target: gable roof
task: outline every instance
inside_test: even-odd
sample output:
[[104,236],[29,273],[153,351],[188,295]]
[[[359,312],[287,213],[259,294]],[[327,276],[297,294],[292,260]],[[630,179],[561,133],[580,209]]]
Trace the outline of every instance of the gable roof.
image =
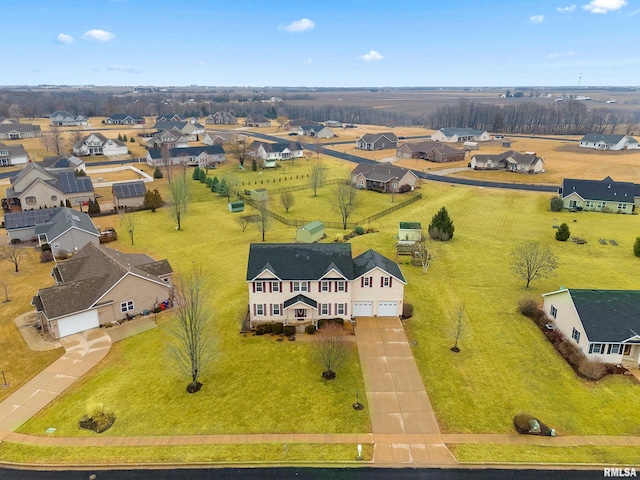
[[5,229],[8,231],[16,229],[33,227],[38,224],[46,223],[60,210],[60,206],[55,208],[51,208],[34,210],[30,210],[18,212],[8,212],[4,214]]
[[320,221],[312,221],[298,228],[304,230],[305,230],[311,233],[316,233],[320,232],[324,230],[324,224]]
[[351,173],[352,176],[363,175],[366,179],[370,180],[387,183],[392,180],[399,180],[408,173],[413,174],[417,179],[417,175],[410,170],[385,163],[359,163]]
[[270,143],[258,141],[254,141],[251,146],[252,150],[257,150],[261,145],[267,153],[279,152],[283,152],[285,149],[289,149],[291,151],[298,151],[303,149],[302,145],[298,142],[284,142]]
[[126,182],[117,182],[112,185],[112,190],[114,197],[119,199],[141,197],[145,195],[146,191],[146,187],[144,181],[128,181]]
[[640,186],[630,182],[616,182],[611,177],[607,177],[601,181],[595,180],[571,179],[564,179],[561,189],[561,194],[564,199],[572,193],[576,193],[585,200],[592,200],[607,201],[627,203],[633,203],[635,195],[640,195]]
[[16,123],[12,123],[6,124],[0,123],[0,133],[4,133],[17,132],[21,133],[30,132],[34,132],[35,135],[42,130],[39,125],[26,124]]
[[485,130],[478,130],[470,128],[446,127],[438,130],[448,137],[451,137],[457,134],[459,136],[479,136],[485,133]]
[[378,268],[388,273],[406,285],[406,280],[397,264],[379,253],[371,249],[370,249],[353,259],[354,272],[355,278],[357,278],[376,268]]
[[420,152],[427,153],[431,151],[438,151],[442,155],[453,154],[457,154],[464,153],[465,150],[457,149],[445,143],[427,140],[420,142],[406,142],[402,144],[399,148],[407,148],[413,152]]
[[99,237],[99,233],[88,214],[65,207],[55,208],[55,214],[47,222],[36,224],[35,235],[46,234],[49,243],[71,228],[76,228]]
[[543,159],[531,153],[523,154],[513,150],[509,150],[498,154],[477,154],[473,156],[478,161],[485,163],[489,160],[491,160],[497,163],[502,162],[510,164],[531,165]]
[[62,169],[66,168],[77,169],[81,167],[85,162],[81,159],[72,155],[67,156],[60,156],[46,157],[42,160],[41,165],[46,169]]
[[[225,154],[224,148],[220,145],[205,145],[203,146],[196,146],[181,148],[176,147],[169,150],[169,154],[171,158],[183,156],[198,156],[203,153],[211,155]],[[152,159],[162,159],[162,150],[158,148],[152,148],[148,150],[148,152]]]
[[24,156],[29,155],[22,144],[7,145],[0,141],[0,151],[6,151],[10,157],[19,156]]
[[397,136],[392,132],[385,132],[383,133],[368,133],[363,135],[358,141],[363,141],[367,143],[373,143],[385,136],[389,141],[394,142],[398,142]]
[[134,120],[143,120],[145,119],[141,116],[137,115],[123,114],[113,114],[109,116],[106,118],[113,120],[119,120],[121,121],[127,119],[125,118],[130,118]]
[[402,229],[409,229],[414,230],[421,229],[421,222],[399,222],[399,228]]
[[598,133],[591,133],[583,136],[580,141],[583,142],[597,143],[602,142],[609,145],[615,144],[619,143],[622,139],[626,138],[628,143],[634,144],[639,142],[635,138],[625,135],[602,134]]

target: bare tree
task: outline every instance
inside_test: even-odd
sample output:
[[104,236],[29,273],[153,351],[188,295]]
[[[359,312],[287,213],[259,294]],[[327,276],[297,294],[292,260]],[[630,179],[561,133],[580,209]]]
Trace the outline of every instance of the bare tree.
[[322,374],[323,378],[329,380],[337,378],[335,370],[345,361],[348,353],[348,345],[346,341],[346,334],[342,326],[335,322],[327,322],[318,332],[319,340],[314,343],[315,353],[318,361],[325,369]]
[[47,151],[55,152],[56,155],[60,156],[63,148],[63,142],[62,133],[58,125],[51,125],[49,131],[43,133],[41,138],[44,146]]
[[209,302],[211,295],[205,278],[201,269],[194,267],[190,272],[176,278],[175,287],[175,321],[171,328],[172,337],[171,352],[178,368],[183,374],[189,375],[191,380],[187,387],[188,393],[196,393],[202,386],[199,380],[201,376],[211,362],[215,349],[215,343],[213,319]]
[[135,212],[125,210],[119,210],[120,224],[123,229],[127,232],[130,238],[132,247],[134,244],[134,236],[136,228],[138,224],[138,219]]
[[5,299],[3,302],[3,303],[7,303],[11,301],[8,294],[8,286],[5,282],[1,281],[0,282],[0,286],[2,286],[5,294]]
[[187,214],[188,207],[190,200],[189,183],[188,183],[185,169],[181,169],[181,171],[172,178],[169,184],[169,192],[170,200],[168,210],[171,217],[177,224],[177,230],[181,230],[181,225],[185,215]]
[[8,245],[0,247],[0,260],[5,260],[10,262],[14,265],[16,274],[19,271],[19,266],[21,262],[26,255],[26,249],[19,246]]
[[246,217],[242,216],[239,216],[236,221],[239,225],[244,233],[249,223]]
[[165,168],[167,180],[171,183],[173,170],[172,166],[171,155],[171,150],[167,144],[162,144],[160,147],[161,155],[162,159],[162,163]]
[[466,322],[465,307],[463,303],[458,303],[455,308],[450,314],[450,333],[455,342],[453,347],[451,347],[451,351],[456,353],[460,352],[460,348],[458,346],[459,342],[466,332]]
[[276,119],[277,122],[279,126],[279,128],[278,130],[282,129],[289,119],[285,116],[283,115],[279,115]]
[[288,213],[289,209],[293,206],[295,202],[295,198],[293,194],[291,192],[287,191],[286,192],[282,192],[280,196],[280,203],[285,209],[286,213]]
[[248,140],[245,136],[237,136],[225,143],[224,148],[226,153],[234,158],[238,161],[240,166],[243,167],[244,163],[248,156],[250,151],[250,144]]
[[324,164],[320,161],[316,161],[312,167],[310,175],[310,184],[313,191],[314,196],[317,196],[317,189],[322,187],[325,181],[326,175],[326,168]]
[[350,181],[346,180],[337,184],[333,192],[331,199],[332,207],[341,217],[343,228],[345,231],[347,228],[347,220],[356,208],[358,204],[357,190],[352,186]]
[[265,236],[266,232],[270,230],[273,220],[268,209],[268,200],[257,201],[256,207],[258,211],[258,220],[256,224],[258,230],[261,234],[263,243],[265,240]]
[[70,132],[70,138],[72,146],[74,146],[83,139],[85,135],[84,134],[83,130],[79,129],[77,129]]
[[225,183],[226,187],[226,192],[227,200],[230,201],[231,194],[235,193],[235,189],[239,182],[238,176],[234,173],[228,173],[224,175],[223,174],[222,179]]
[[511,270],[517,275],[526,280],[526,288],[528,288],[531,281],[537,278],[547,278],[555,274],[558,264],[558,260],[549,247],[541,245],[537,242],[526,242],[520,244],[513,249],[511,256]]

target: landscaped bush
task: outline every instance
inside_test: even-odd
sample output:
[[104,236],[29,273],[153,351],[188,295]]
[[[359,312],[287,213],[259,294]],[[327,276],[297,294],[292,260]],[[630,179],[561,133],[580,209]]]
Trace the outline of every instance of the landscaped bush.
[[342,326],[344,325],[344,319],[340,318],[335,318],[331,319],[319,319],[317,323],[317,327],[318,329],[322,329],[323,327],[329,323],[334,323],[339,325]]
[[561,212],[564,206],[563,202],[561,198],[557,196],[551,198],[550,203],[550,210],[553,212]]
[[19,244],[23,242],[18,238],[14,238],[12,239],[11,239],[10,243],[13,244]]
[[266,328],[267,324],[259,324],[258,326],[257,324],[255,331],[256,335],[263,335],[268,332],[266,332]]
[[515,416],[513,420],[516,431],[521,434],[531,434],[538,435],[555,436],[555,431],[528,413],[520,413]]
[[42,263],[46,263],[51,262],[54,260],[54,256],[51,250],[47,250],[41,251],[40,256],[40,262]]
[[414,308],[412,304],[408,303],[404,303],[403,306],[402,319],[406,319],[410,318],[413,314],[413,312]]
[[363,227],[359,226],[357,226],[354,230],[354,231],[357,235],[361,235],[365,234],[365,231]]
[[279,322],[277,322],[272,324],[272,335],[279,335],[283,333],[283,323]]
[[296,334],[296,327],[293,325],[285,325],[283,328],[283,333],[285,337],[290,337]]
[[153,174],[153,178],[156,179],[162,179],[164,175],[162,171],[159,167],[156,167]]
[[80,419],[79,426],[82,428],[91,430],[97,433],[102,433],[111,427],[115,420],[115,414],[104,409],[104,405],[100,403],[89,406],[89,412]]
[[607,368],[605,364],[601,361],[597,360],[590,360],[585,357],[584,356],[578,365],[578,373],[585,378],[592,381],[597,381],[604,377],[607,373]]
[[269,323],[265,324],[264,325],[264,329],[265,333],[272,333],[273,329],[273,324]]
[[310,335],[312,335],[316,333],[316,329],[315,325],[307,325],[305,328],[305,332]]
[[561,241],[566,241],[570,236],[570,231],[568,226],[566,223],[562,223],[556,232],[555,236],[556,240]]
[[411,186],[407,184],[403,184],[405,185],[401,185],[398,190],[400,194],[401,193],[405,193],[411,191]]
[[519,312],[528,317],[532,317],[533,315],[538,313],[539,309],[538,303],[536,299],[526,296],[528,297],[523,297],[519,300],[518,305]]
[[49,251],[51,250],[51,246],[47,243],[45,243],[40,246],[41,251]]

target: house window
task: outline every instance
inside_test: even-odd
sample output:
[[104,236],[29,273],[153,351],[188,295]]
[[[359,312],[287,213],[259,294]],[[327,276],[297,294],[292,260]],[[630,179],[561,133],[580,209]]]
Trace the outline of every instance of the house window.
[[362,286],[365,287],[370,287],[371,285],[370,277],[363,277],[362,281],[363,279]]
[[619,203],[618,205],[618,209],[622,209],[625,210],[627,205],[626,203]]
[[327,281],[322,281],[321,284],[321,292],[329,292],[329,282]]
[[280,292],[280,283],[278,282],[271,282],[271,291],[274,292]]
[[550,312],[551,316],[555,319],[556,319],[557,313],[557,308],[553,305],[551,305]]
[[272,307],[272,311],[274,316],[280,316],[281,314],[280,304],[273,304]]
[[391,281],[390,277],[383,277],[382,280],[382,286],[385,287],[390,287],[391,283]]
[[308,286],[307,282],[294,281],[293,284],[293,291],[296,292],[307,292],[308,290]]
[[590,343],[589,353],[599,354],[604,353],[605,348],[604,347],[605,344],[601,343]]
[[621,352],[621,345],[619,344],[609,344],[607,353],[610,354],[620,354]]
[[320,307],[320,314],[324,316],[326,316],[330,314],[329,311],[329,304],[321,304]]
[[343,303],[340,303],[336,304],[336,315],[345,315],[345,304]]
[[594,202],[590,200],[587,200],[585,203],[585,208],[593,208],[594,204]]
[[126,313],[133,310],[134,308],[134,303],[131,299],[131,301],[123,302],[120,305],[121,311],[122,313]]
[[346,282],[344,281],[338,281],[337,284],[337,291],[340,292],[345,292],[346,290]]
[[36,197],[32,196],[29,196],[28,198],[27,196],[25,200],[27,205],[32,205],[36,204]]
[[56,195],[52,195],[51,197],[51,201],[57,201],[57,197]]
[[264,314],[264,305],[262,304],[256,304],[255,307],[255,312],[257,316],[263,316]]
[[575,200],[570,200],[569,205],[570,208],[573,208],[577,206],[577,201]]
[[258,292],[264,292],[264,283],[262,282],[256,282],[255,285],[255,291]]
[[605,202],[598,202],[597,204],[597,208],[600,209],[604,208],[605,204]]
[[581,334],[580,333],[574,326],[571,337],[578,343],[579,343]]

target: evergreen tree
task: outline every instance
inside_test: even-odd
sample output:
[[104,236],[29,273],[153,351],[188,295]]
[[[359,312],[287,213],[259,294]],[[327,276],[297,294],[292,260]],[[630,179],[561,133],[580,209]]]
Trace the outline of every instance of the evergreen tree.
[[154,171],[153,176],[154,179],[161,179],[165,176],[164,175],[161,169],[157,166]]
[[223,197],[226,197],[228,194],[228,188],[226,180],[223,178],[219,185],[218,190],[218,194]]
[[100,213],[101,209],[97,199],[93,200],[89,201],[88,209],[88,213],[91,214],[96,213]]
[[130,137],[130,143],[135,143],[135,139],[132,135],[132,137]]
[[200,178],[200,168],[196,166],[193,172],[192,177],[193,180],[199,180]]
[[123,134],[122,140],[123,142],[127,142],[128,140],[126,134]]
[[635,256],[640,257],[640,237],[637,237],[634,244],[633,249]]
[[220,182],[217,177],[214,177],[211,183],[211,191],[214,192],[214,193],[219,191],[220,183]]
[[153,213],[158,208],[162,206],[163,202],[161,195],[157,189],[152,190],[154,191],[149,191],[149,190],[145,193],[143,206],[150,209]]
[[566,223],[562,223],[556,232],[555,236],[556,240],[561,241],[566,241],[570,236],[570,231],[568,226]]
[[434,216],[428,228],[429,235],[432,239],[442,241],[447,241],[452,238],[455,230],[453,223],[445,207],[442,207]]
[[117,139],[118,138],[119,141],[122,141],[122,136],[119,132]]
[[201,183],[203,183],[205,182],[207,177],[206,172],[204,169],[200,169],[199,174],[199,179]]
[[252,157],[252,163],[251,161],[252,171],[257,171],[257,162],[255,158],[256,157]]

